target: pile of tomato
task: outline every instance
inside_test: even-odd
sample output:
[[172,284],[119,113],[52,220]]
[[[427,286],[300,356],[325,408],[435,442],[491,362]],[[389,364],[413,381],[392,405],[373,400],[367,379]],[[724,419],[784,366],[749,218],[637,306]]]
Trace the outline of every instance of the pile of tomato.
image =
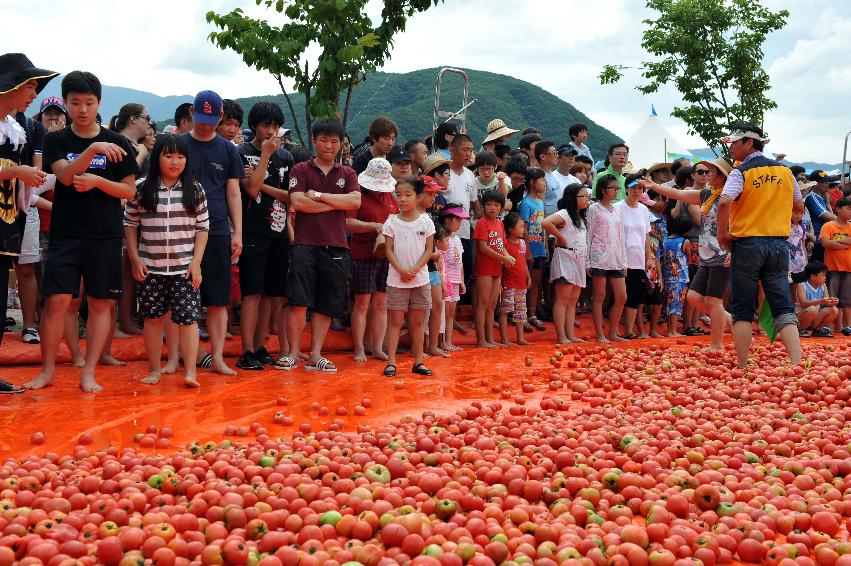
[[562,347],[546,360],[518,360],[517,373],[488,384],[489,399],[448,414],[430,411],[380,426],[359,426],[356,432],[290,428],[289,438],[275,438],[269,431],[285,425],[281,412],[275,421],[227,431],[237,438],[191,444],[166,456],[172,431],[149,429],[140,448],[97,448],[84,436],[73,454],[4,460],[0,470],[0,565],[225,564],[327,566],[412,564],[429,566],[560,565],[709,565],[739,562],[851,566],[851,353],[846,345],[807,347],[805,364],[792,368],[781,347],[759,346],[748,371],[733,370],[733,352],[707,353],[677,349],[607,349],[589,346]]

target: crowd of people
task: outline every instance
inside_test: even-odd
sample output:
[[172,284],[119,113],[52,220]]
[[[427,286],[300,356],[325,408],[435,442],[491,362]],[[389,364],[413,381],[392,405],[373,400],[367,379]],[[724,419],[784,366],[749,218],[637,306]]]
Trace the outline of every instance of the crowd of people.
[[[60,341],[68,344],[84,391],[100,391],[95,375],[97,364],[122,364],[109,353],[115,331],[143,335],[151,369],[143,382],[153,384],[184,366],[184,384],[198,388],[197,366],[228,376],[237,373],[223,357],[227,337],[240,333],[243,352],[235,363],[237,370],[338,371],[322,351],[329,329],[351,327],[356,362],[379,359],[388,378],[398,373],[400,343],[411,349],[413,374],[431,375],[426,357],[449,357],[461,349],[455,342],[456,333],[475,332],[475,347],[488,349],[528,344],[552,322],[558,344],[579,343],[577,313],[591,313],[594,340],[605,343],[661,336],[709,335],[708,350],[722,350],[725,329],[732,329],[740,367],[745,367],[755,322],[765,302],[793,363],[800,362],[800,336],[851,335],[851,187],[823,172],[789,168],[763,154],[767,136],[753,124],[736,124],[725,139],[731,159],[631,164],[628,145],[616,142],[597,163],[589,150],[587,125],[573,123],[560,141],[546,140],[534,126],[521,132],[494,118],[479,146],[454,122],[443,123],[430,136],[400,143],[398,126],[387,116],[372,120],[366,141],[354,147],[339,120],[319,120],[311,126],[312,153],[291,142],[280,107],[262,100],[247,110],[207,89],[175,110],[175,124],[159,134],[145,106],[127,102],[105,128],[100,122],[101,84],[94,74],[73,70],[62,79],[62,98],[44,98],[34,117],[25,112],[56,73],[35,67],[23,54],[0,55],[0,262],[0,286],[8,293],[9,270],[16,269],[23,319],[22,341],[41,346],[42,372],[22,387],[0,381],[4,394],[51,385]],[[85,296],[85,354],[80,351],[78,317]],[[473,329],[459,321],[458,304],[471,305]],[[273,357],[265,346],[269,334],[278,336],[279,354]],[[310,351],[301,352],[302,335],[310,322]],[[162,365],[163,337],[169,354]]]

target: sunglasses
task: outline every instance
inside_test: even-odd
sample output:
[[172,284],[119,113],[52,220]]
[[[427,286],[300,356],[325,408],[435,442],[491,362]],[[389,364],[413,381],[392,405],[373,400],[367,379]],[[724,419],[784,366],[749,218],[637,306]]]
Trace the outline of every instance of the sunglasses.
[[152,121],[152,117],[149,115],[140,115],[137,117],[146,120],[147,122],[151,122]]
[[706,175],[710,174],[710,171],[706,169],[698,169],[694,171],[695,174],[702,175]]

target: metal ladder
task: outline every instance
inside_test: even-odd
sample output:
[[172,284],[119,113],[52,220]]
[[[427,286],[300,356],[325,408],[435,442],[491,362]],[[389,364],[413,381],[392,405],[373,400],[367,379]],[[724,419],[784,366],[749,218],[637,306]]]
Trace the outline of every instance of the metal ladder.
[[[477,100],[468,101],[469,78],[467,74],[463,70],[447,67],[443,67],[438,73],[435,86],[435,94],[432,135],[439,125],[450,121],[457,118],[461,123],[461,131],[466,133],[466,127],[467,109]],[[442,110],[440,106],[442,80],[444,73],[451,73],[459,75],[463,78],[464,83],[463,98],[463,104],[461,108],[454,112]]]

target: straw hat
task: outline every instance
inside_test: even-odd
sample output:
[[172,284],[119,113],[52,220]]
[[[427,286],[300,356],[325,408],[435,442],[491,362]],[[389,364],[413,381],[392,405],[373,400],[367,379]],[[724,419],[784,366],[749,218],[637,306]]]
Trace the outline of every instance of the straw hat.
[[670,163],[662,162],[658,162],[651,165],[648,169],[648,174],[651,174],[657,171],[666,170],[670,173],[671,168]]
[[487,127],[487,136],[482,143],[487,143],[506,136],[512,135],[518,132],[519,130],[508,128],[501,119],[495,119],[490,121]]
[[732,169],[732,165],[728,161],[722,157],[719,157],[712,161],[704,160],[697,162],[709,166],[713,166],[719,170],[725,177],[728,177]]
[[390,193],[394,191],[396,182],[392,175],[392,168],[390,163],[384,158],[374,158],[369,161],[366,169],[357,177],[361,188],[382,193]]
[[435,153],[426,157],[424,162],[422,174],[426,175],[430,175],[433,170],[438,167],[444,164],[448,164],[451,162],[448,160],[439,153]]

